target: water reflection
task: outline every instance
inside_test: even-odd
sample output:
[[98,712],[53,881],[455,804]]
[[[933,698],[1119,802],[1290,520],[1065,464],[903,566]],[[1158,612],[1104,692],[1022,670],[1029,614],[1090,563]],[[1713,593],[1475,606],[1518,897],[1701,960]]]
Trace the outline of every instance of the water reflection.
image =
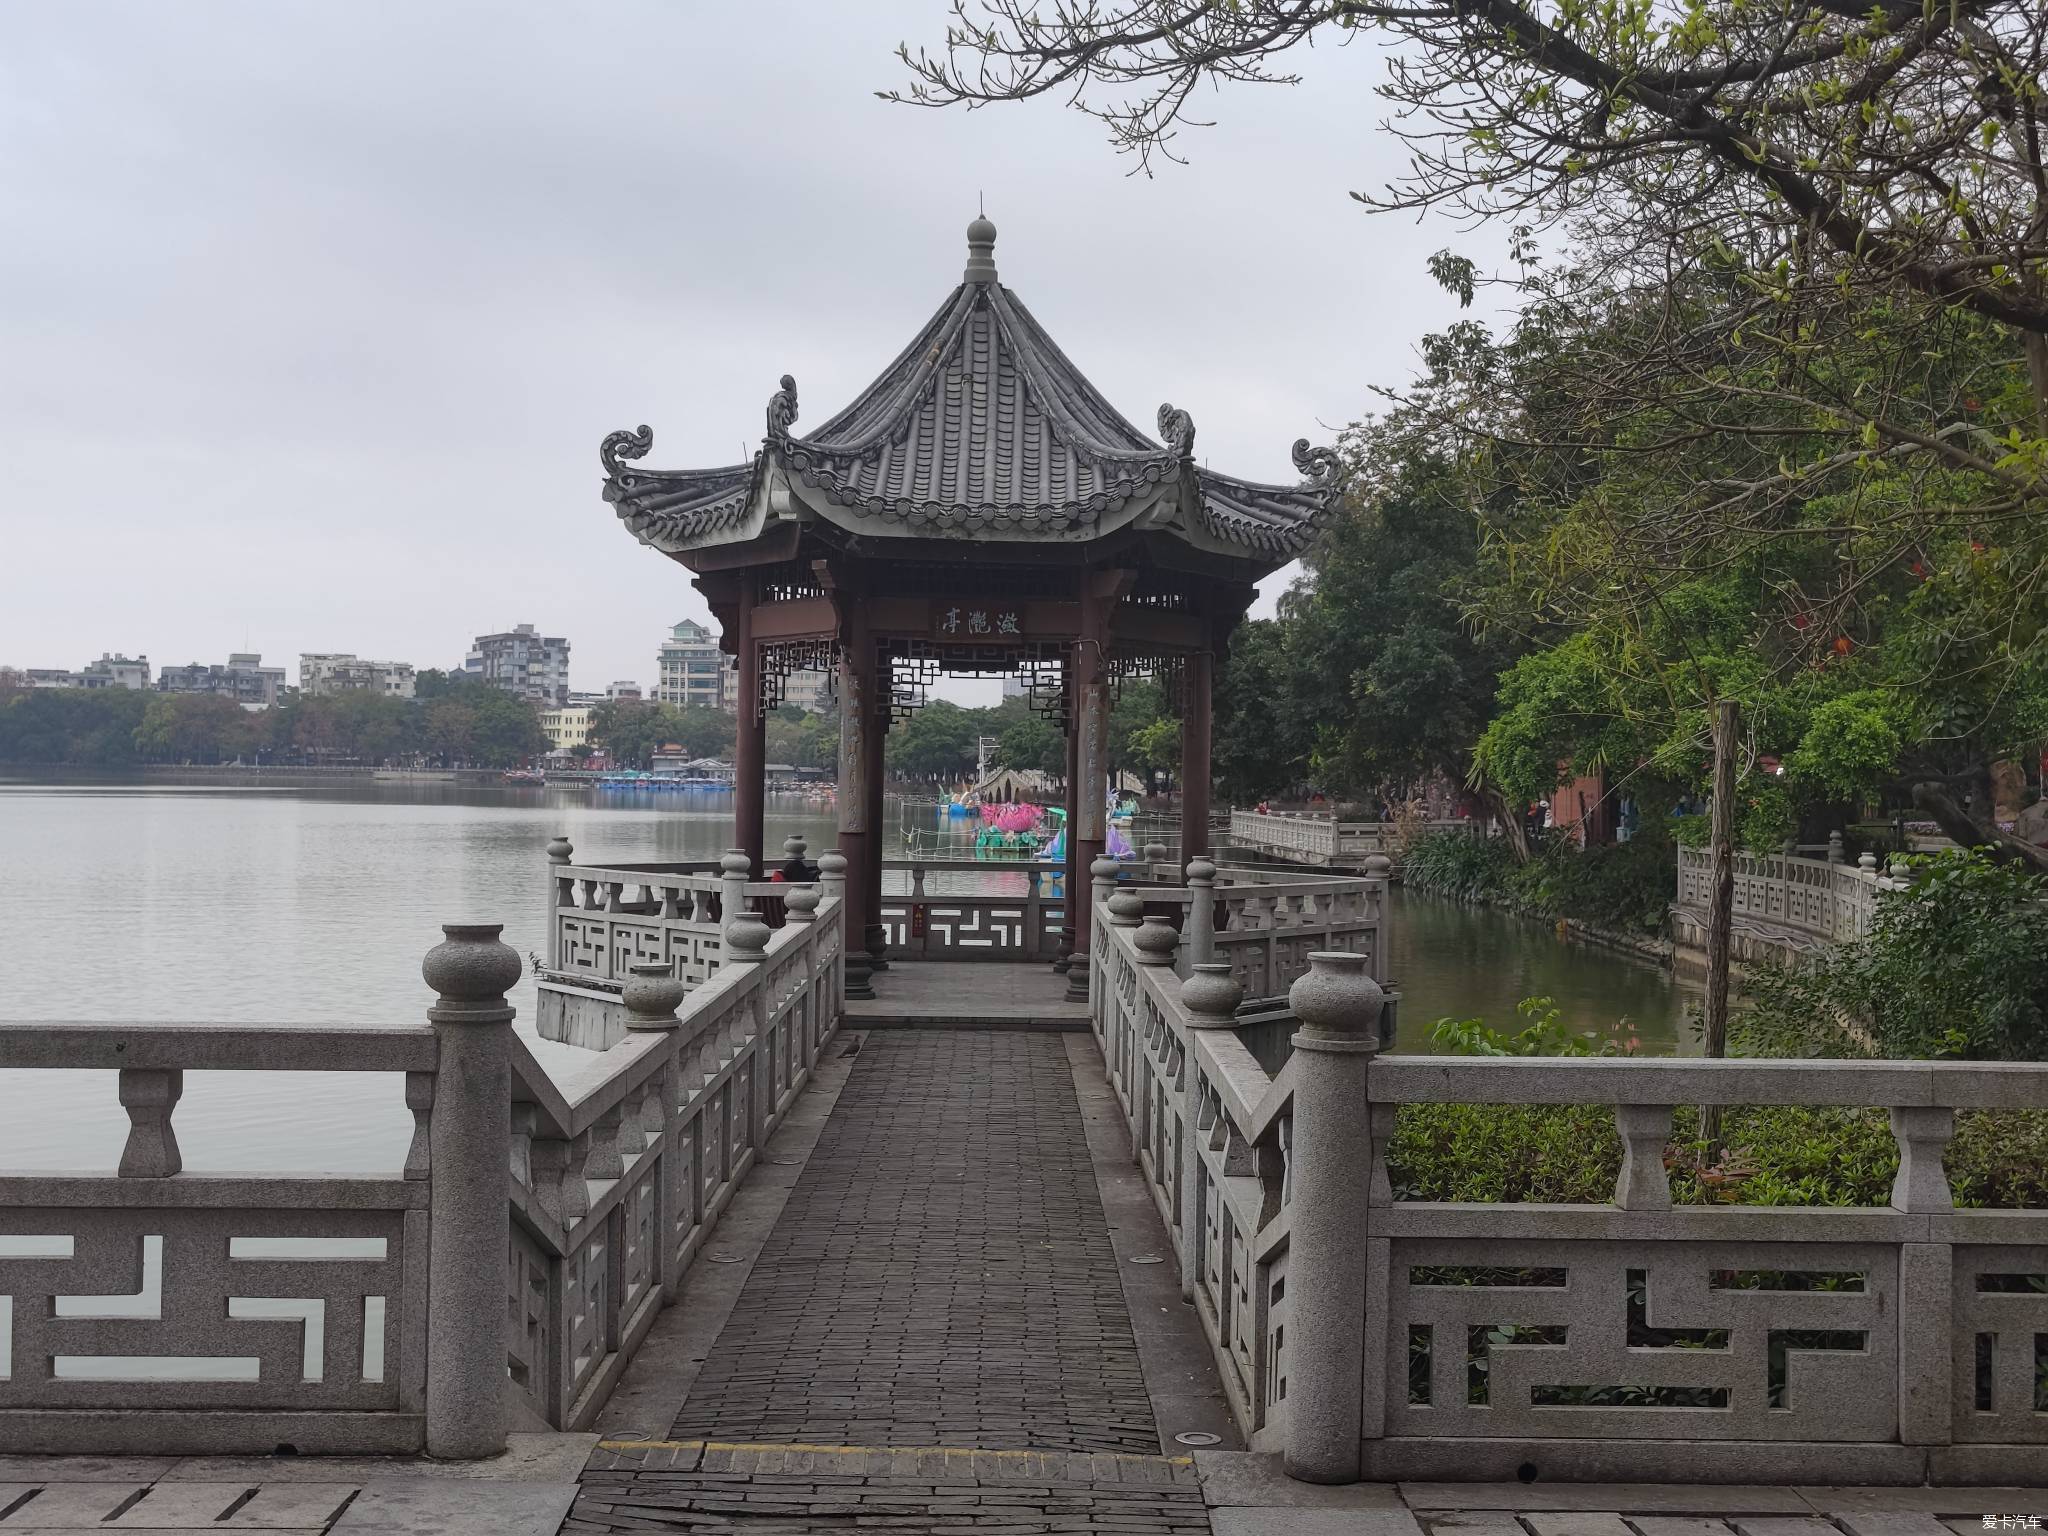
[[[429,997],[418,963],[445,921],[497,921],[522,955],[542,949],[548,921],[544,844],[565,831],[586,860],[713,860],[731,841],[729,794],[608,794],[582,789],[411,783],[338,787],[177,785],[157,781],[43,782],[0,782],[0,847],[6,850],[7,961],[0,977],[0,1019],[421,1022]],[[1683,1003],[1666,976],[1610,955],[1561,945],[1539,925],[1397,895],[1392,966],[1406,993],[1403,1046],[1415,1049],[1431,1017],[1477,1013],[1508,1026],[1520,996],[1549,992],[1583,1028],[1631,1019],[1649,1049],[1670,1049]],[[398,1075],[189,1073],[176,1123],[188,1169],[266,1167],[281,1171],[391,1170],[401,1161],[411,1126]],[[0,1168],[111,1171],[126,1132],[112,1073],[51,1071],[0,1076]],[[830,805],[778,794],[767,801],[768,848],[799,832],[820,852],[834,837]],[[973,829],[917,803],[907,813],[915,829],[946,832],[970,858]],[[958,877],[973,888],[1022,888],[1013,869]],[[588,1057],[528,1036],[540,1058],[564,1066]],[[531,1030],[531,977],[514,991],[523,1030]],[[892,801],[888,847],[902,847],[903,807]]]

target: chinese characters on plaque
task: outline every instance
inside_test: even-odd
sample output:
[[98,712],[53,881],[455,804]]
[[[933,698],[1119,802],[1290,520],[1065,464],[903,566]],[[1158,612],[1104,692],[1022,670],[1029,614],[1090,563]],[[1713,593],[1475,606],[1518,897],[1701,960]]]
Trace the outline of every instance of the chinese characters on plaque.
[[933,607],[933,625],[935,634],[942,639],[968,641],[980,639],[999,641],[1018,638],[1022,634],[1019,609],[1012,607],[977,606],[965,604],[940,603]]

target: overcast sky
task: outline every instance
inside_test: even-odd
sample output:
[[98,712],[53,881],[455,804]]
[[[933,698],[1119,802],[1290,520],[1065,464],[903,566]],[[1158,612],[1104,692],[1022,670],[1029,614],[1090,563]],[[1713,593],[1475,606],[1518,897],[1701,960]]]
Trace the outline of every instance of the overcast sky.
[[1456,314],[1423,266],[1445,244],[1483,256],[1488,244],[1447,225],[1370,215],[1346,195],[1399,172],[1399,145],[1378,130],[1380,57],[1366,46],[1302,54],[1305,86],[1232,90],[1214,102],[1219,126],[1183,136],[1193,163],[1135,177],[1096,123],[1049,100],[970,113],[892,107],[873,94],[903,80],[893,45],[943,37],[944,0],[602,4],[10,2],[0,19],[0,664],[76,667],[110,649],[172,665],[251,648],[292,669],[301,650],[335,650],[443,667],[460,662],[471,636],[526,621],[571,638],[574,687],[653,678],[655,646],[677,618],[707,616],[685,570],[633,542],[601,499],[597,441],[612,427],[652,424],[655,468],[730,463],[755,447],[778,374],[799,379],[804,427],[822,422],[888,362],[958,282],[977,193],[997,226],[1000,275],[1125,415],[1147,427],[1162,399],[1191,411],[1211,466],[1288,481],[1293,438],[1327,439],[1413,370],[1416,338]]

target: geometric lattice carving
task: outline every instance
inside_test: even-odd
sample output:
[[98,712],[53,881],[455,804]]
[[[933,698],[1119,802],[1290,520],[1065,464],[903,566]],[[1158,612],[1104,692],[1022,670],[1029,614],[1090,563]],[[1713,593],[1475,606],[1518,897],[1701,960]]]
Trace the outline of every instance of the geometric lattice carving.
[[1395,1240],[1389,1287],[1389,1433],[1485,1437],[1586,1437],[1833,1441],[1890,1439],[1897,1428],[1897,1249],[1879,1245]]
[[2048,1267],[2039,1248],[1959,1246],[1954,1249],[1953,1325],[1954,1329],[1954,1437],[1958,1442],[2048,1443]]
[[403,1211],[111,1208],[0,1209],[0,1408],[189,1408],[388,1411],[398,1406],[400,1297],[404,1294]]

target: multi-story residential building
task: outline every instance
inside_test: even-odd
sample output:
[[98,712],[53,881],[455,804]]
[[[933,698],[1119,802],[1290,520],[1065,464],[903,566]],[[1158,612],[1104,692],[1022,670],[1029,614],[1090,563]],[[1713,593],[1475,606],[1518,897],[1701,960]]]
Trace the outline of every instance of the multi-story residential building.
[[722,707],[722,676],[736,664],[720,651],[718,640],[707,626],[688,619],[672,625],[671,636],[662,643],[657,654],[658,679],[653,697],[658,702],[681,706]]
[[165,667],[159,674],[156,689],[161,692],[210,694],[230,698],[250,710],[274,706],[286,677],[285,667],[263,667],[261,653],[231,653],[225,665],[192,663],[181,667]]
[[553,750],[566,750],[588,743],[592,706],[587,703],[575,703],[552,708],[542,708],[538,715],[539,724],[550,740]]
[[645,697],[642,687],[637,682],[629,680],[619,680],[609,684],[606,691],[606,699],[619,702],[639,702]]
[[[737,659],[723,653],[709,627],[686,619],[673,626],[670,640],[664,641],[657,655],[658,681],[654,696],[657,702],[683,706],[716,707],[735,714],[738,706]],[[831,677],[820,671],[793,672],[785,681],[782,702],[820,713],[831,703]]]
[[150,686],[150,664],[146,656],[130,658],[120,653],[103,653],[102,657],[78,670],[31,668],[21,672],[19,685],[34,688],[82,688],[89,689],[122,688],[145,692]]
[[519,694],[543,704],[561,705],[568,699],[570,642],[564,637],[542,637],[529,622],[510,631],[476,637],[462,669],[467,677]]
[[352,653],[301,653],[299,660],[299,689],[310,696],[322,696],[354,691],[370,691],[386,697],[410,699],[416,696],[416,673],[412,663],[359,658]]

